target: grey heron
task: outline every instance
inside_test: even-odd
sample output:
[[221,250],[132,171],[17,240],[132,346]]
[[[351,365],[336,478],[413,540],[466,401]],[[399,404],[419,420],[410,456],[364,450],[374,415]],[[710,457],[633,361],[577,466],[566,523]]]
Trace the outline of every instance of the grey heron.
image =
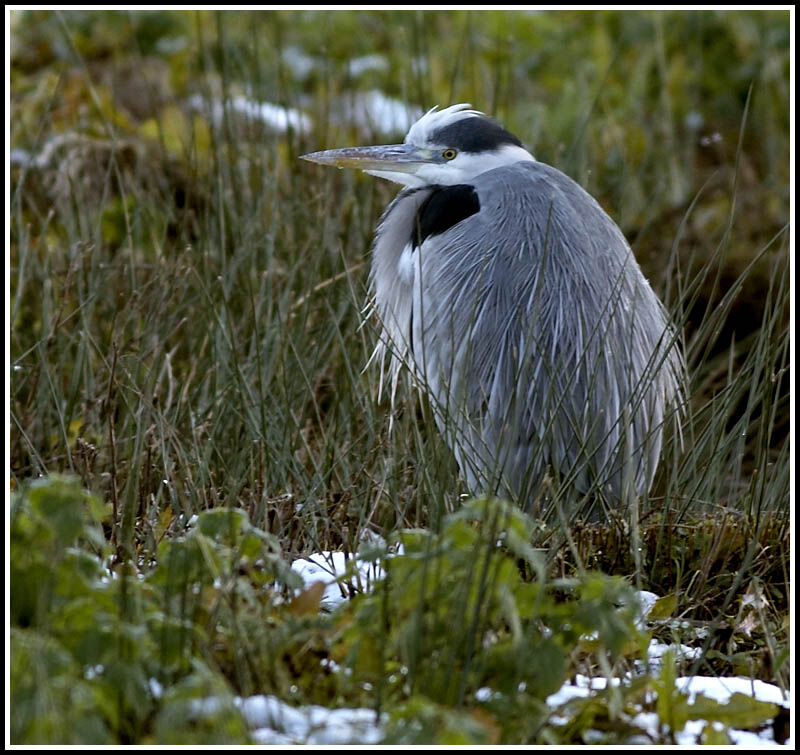
[[369,276],[372,302],[381,330],[374,357],[390,382],[393,400],[398,377],[405,365],[430,399],[436,419],[471,493],[509,496],[528,510],[537,506],[545,479],[557,479],[582,495],[597,491],[606,503],[622,502],[650,491],[662,447],[665,419],[683,402],[685,367],[676,332],[665,309],[643,275],[622,232],[592,197],[564,173],[535,159],[516,137],[483,113],[463,104],[431,109],[411,126],[403,144],[335,149],[303,155],[306,160],[332,166],[357,168],[405,186],[386,209],[377,227]]

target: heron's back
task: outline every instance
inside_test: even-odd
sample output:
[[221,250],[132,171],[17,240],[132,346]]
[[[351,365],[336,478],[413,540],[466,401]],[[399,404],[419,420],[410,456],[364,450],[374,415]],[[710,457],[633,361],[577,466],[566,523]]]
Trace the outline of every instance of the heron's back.
[[437,420],[473,493],[500,491],[526,503],[535,496],[549,467],[584,493],[594,484],[620,499],[627,478],[634,493],[648,491],[661,450],[663,422],[670,405],[680,400],[684,367],[665,309],[645,280],[621,232],[591,196],[564,174],[539,162],[522,162],[481,174],[470,183],[477,198],[473,207],[463,207],[469,193],[444,186],[440,210],[448,216],[425,226],[435,231],[420,237],[420,212],[436,187],[403,192],[385,213],[375,244],[372,277],[377,311],[396,352],[407,358],[433,402]]

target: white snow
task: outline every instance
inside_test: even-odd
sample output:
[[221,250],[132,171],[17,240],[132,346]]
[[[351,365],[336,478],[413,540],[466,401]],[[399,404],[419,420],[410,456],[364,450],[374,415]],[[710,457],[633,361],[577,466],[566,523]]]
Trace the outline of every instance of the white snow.
[[721,678],[701,676],[682,677],[677,680],[677,686],[683,692],[688,694],[690,703],[694,701],[697,694],[701,694],[725,704],[735,692],[752,696],[760,701],[774,703],[780,705],[788,704],[789,700],[781,692],[777,686],[758,680],[753,680],[742,677],[727,677]]
[[267,102],[259,102],[242,96],[231,99],[231,108],[238,113],[254,120],[259,120],[276,132],[284,133],[290,129],[306,133],[310,131],[312,127],[311,119],[305,114],[296,109],[282,106]]
[[[385,715],[378,722],[374,711],[367,709],[332,709],[311,705],[295,708],[273,696],[258,695],[244,699],[235,697],[234,702],[243,713],[255,742],[261,745],[280,745],[299,744],[314,745],[377,744],[384,736]],[[340,583],[349,563],[355,566],[355,575],[348,578],[361,590],[368,590],[375,580],[384,576],[379,564],[346,557],[342,552],[323,551],[293,562],[292,568],[302,576],[306,588],[321,580],[327,585],[320,605],[331,610],[347,599]],[[737,692],[753,696],[756,700],[788,706],[789,700],[776,685],[741,677],[680,677],[676,682],[679,690],[687,694],[691,703],[699,693],[725,704]],[[553,711],[549,722],[555,727],[568,721],[559,710],[572,699],[590,696],[593,691],[605,689],[609,680],[602,677],[591,678],[580,674],[547,698],[546,703]],[[648,651],[648,666],[652,673],[656,673],[665,653],[670,650],[679,658],[694,659],[702,650],[686,645],[667,645],[652,639]],[[644,734],[632,738],[629,745],[648,745],[659,736],[657,713],[641,711],[628,718],[631,724],[642,729]],[[727,732],[734,744],[745,746],[777,746],[769,726],[758,733],[728,728]],[[708,722],[693,719],[674,737],[679,745],[697,745]],[[215,697],[197,702],[196,709],[198,715],[215,713],[221,704]],[[642,595],[644,618],[658,598],[653,593]],[[492,688],[483,687],[475,695],[483,703],[498,695]],[[611,685],[618,686],[627,683],[628,679],[611,678]],[[587,731],[587,742],[591,742],[592,732]],[[784,746],[791,747],[790,739]]]
[[378,54],[370,54],[351,59],[348,63],[348,71],[351,76],[355,78],[369,71],[384,72],[389,69],[389,63],[385,56]]
[[[261,102],[245,96],[234,96],[229,101],[229,107],[232,112],[246,118],[259,121],[272,130],[278,133],[284,133],[290,129],[305,133],[309,132],[312,127],[312,122],[309,116],[294,108],[286,107],[268,102]],[[224,104],[218,100],[213,100],[210,106],[210,114],[215,123],[221,123],[224,116]],[[204,111],[207,107],[206,101],[199,95],[194,95],[189,98],[189,106],[198,111]]]
[[306,79],[313,72],[323,67],[319,59],[309,55],[298,46],[292,45],[284,48],[281,56],[283,62],[289,69],[294,77],[301,80]]
[[352,743],[373,744],[379,741],[383,735],[382,728],[377,724],[375,711],[367,709],[333,709],[312,705],[295,708],[273,696],[258,695],[244,699],[235,697],[234,703],[240,708],[250,729],[253,739],[259,744],[283,744],[338,745]]
[[[702,655],[702,649],[698,647],[693,647],[683,644],[665,644],[653,639],[651,639],[648,649],[647,665],[650,672],[655,673],[660,669],[664,655],[671,650],[676,660],[694,660]],[[634,663],[638,669],[642,664],[638,661]]]
[[[303,559],[295,560],[290,567],[302,577],[306,588],[319,581],[325,582],[326,586],[321,602],[321,606],[331,610],[349,598],[350,592],[346,580],[338,581],[346,572],[348,564],[353,564],[354,556],[347,557],[343,552],[322,551]],[[367,562],[355,559],[355,567],[357,575],[350,578],[353,589],[360,591],[369,589],[373,582],[383,577],[383,570],[377,563]]]
[[[761,681],[738,677],[682,677],[677,680],[678,688],[689,695],[689,702],[693,702],[698,692],[725,704],[735,692],[751,695],[757,700],[789,706],[789,699],[783,695],[778,687]],[[576,675],[575,683],[565,683],[559,691],[549,696],[546,701],[549,707],[558,708],[576,697],[588,697],[592,690],[606,689],[606,679],[601,677],[591,678],[581,675]],[[731,740],[738,745],[777,745],[768,728],[759,733],[733,729],[727,730]],[[691,720],[674,736],[678,745],[696,745],[708,722],[701,720]],[[645,730],[650,737],[657,737],[659,720],[656,713],[640,712],[631,718],[631,723]],[[568,720],[556,712],[550,719],[553,725],[562,725]],[[612,684],[619,685],[622,681],[614,677]],[[649,742],[638,740],[629,744],[645,744]],[[785,746],[791,746],[788,740]]]
[[411,126],[424,113],[420,107],[411,105],[395,98],[390,97],[379,90],[375,89],[369,91],[355,94],[344,103],[345,110],[342,115],[342,119],[358,127],[365,132],[374,132],[382,134],[405,134]]
[[[316,745],[377,744],[384,736],[385,715],[378,722],[375,712],[369,709],[329,709],[322,706],[310,705],[295,708],[273,696],[259,695],[247,698],[234,698],[234,704],[242,711],[255,743],[264,745],[299,744]],[[788,704],[776,686],[757,681],[751,688],[750,679],[695,677],[678,679],[678,685],[692,696],[700,692],[724,703],[733,692],[754,693],[757,700]],[[549,696],[546,702],[550,708],[559,708],[573,698],[589,696],[593,690],[605,689],[608,680],[577,675],[574,683],[567,683],[557,692]],[[648,737],[658,738],[658,715],[641,711],[630,719],[630,723],[642,729],[644,734],[631,740],[630,744],[650,744]],[[731,729],[727,732],[734,744],[749,746],[777,745],[768,728],[760,733]],[[701,720],[692,720],[675,737],[678,745],[696,745],[707,724]],[[212,715],[222,706],[214,697],[196,704],[197,715]],[[489,688],[483,688],[475,695],[480,701],[487,701],[497,694]],[[550,720],[552,725],[566,724],[567,718],[554,712]],[[622,680],[614,678],[610,682],[615,686],[622,684]]]
[[658,597],[655,593],[644,590],[639,590],[639,597],[641,604],[641,608],[639,616],[637,618],[637,625],[642,629],[647,617],[657,601]]

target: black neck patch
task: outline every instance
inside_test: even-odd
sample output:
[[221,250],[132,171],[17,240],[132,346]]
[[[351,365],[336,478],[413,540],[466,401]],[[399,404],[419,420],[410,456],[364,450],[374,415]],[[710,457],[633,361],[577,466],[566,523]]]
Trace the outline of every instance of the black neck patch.
[[497,123],[488,118],[479,116],[473,116],[460,119],[433,132],[430,139],[431,142],[453,148],[470,153],[476,153],[495,150],[505,145],[522,146],[520,140]]
[[466,184],[459,184],[451,186],[435,186],[429,197],[422,203],[417,211],[411,237],[412,246],[416,249],[429,237],[443,233],[461,221],[474,214],[480,210],[480,202],[473,186]]

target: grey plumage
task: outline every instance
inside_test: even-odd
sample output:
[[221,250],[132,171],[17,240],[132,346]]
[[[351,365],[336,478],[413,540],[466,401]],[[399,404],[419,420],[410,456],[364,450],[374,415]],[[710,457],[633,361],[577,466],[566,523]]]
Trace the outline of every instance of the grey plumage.
[[[394,199],[382,216],[373,246],[370,285],[381,332],[374,357],[394,391],[405,365],[431,399],[437,424],[453,452],[471,492],[500,492],[528,507],[536,503],[547,471],[555,472],[576,491],[600,490],[609,502],[649,491],[661,451],[664,419],[683,399],[684,363],[667,313],[643,276],[621,231],[588,193],[560,171],[534,160],[508,132],[474,111],[458,106],[430,112],[411,129],[403,147],[419,164],[426,158],[431,168],[407,170],[400,179],[375,162],[376,148],[369,148],[369,171],[410,185]],[[346,153],[336,164],[354,164],[354,149],[310,155],[321,163]],[[453,151],[463,160],[451,179],[447,172]]]

